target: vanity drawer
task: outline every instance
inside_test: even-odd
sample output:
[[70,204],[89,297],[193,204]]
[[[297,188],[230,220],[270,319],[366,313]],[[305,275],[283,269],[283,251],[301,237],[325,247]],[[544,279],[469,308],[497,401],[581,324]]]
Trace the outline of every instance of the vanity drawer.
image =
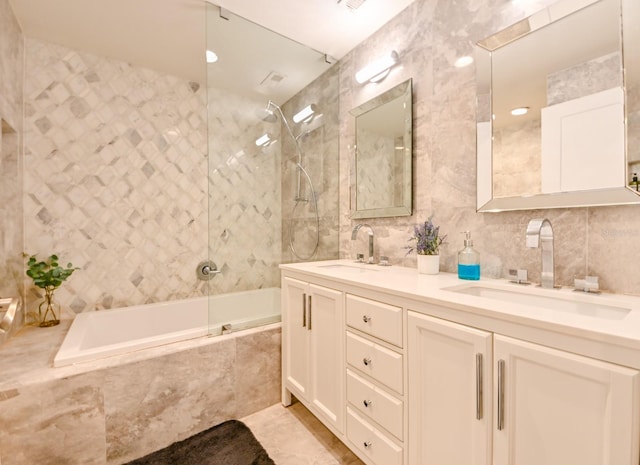
[[403,440],[403,402],[355,374],[347,369],[347,399],[357,410],[366,415],[388,430],[397,438]]
[[346,359],[348,364],[372,377],[378,381],[401,394],[403,391],[403,384],[402,355],[372,342],[347,331],[346,352]]
[[347,437],[352,444],[377,465],[402,465],[403,457],[403,449],[396,444],[383,433],[376,429],[354,411],[347,406]]
[[346,323],[350,326],[371,335],[398,346],[402,347],[402,308],[367,299],[352,295],[346,295]]

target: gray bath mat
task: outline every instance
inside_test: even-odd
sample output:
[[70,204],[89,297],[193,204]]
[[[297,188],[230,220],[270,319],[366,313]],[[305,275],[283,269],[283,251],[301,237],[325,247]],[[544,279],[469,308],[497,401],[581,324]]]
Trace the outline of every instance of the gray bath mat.
[[246,425],[238,420],[229,420],[202,432],[139,459],[129,462],[128,465],[276,465]]

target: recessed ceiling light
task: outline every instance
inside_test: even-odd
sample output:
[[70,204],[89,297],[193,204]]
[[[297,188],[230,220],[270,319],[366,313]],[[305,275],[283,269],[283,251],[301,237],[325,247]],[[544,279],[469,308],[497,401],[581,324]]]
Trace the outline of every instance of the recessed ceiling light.
[[209,63],[214,63],[218,61],[218,57],[217,54],[210,50],[206,50],[206,62]]
[[473,57],[469,56],[463,56],[459,58],[454,62],[454,66],[460,68],[465,67],[473,63],[474,61]]
[[514,116],[519,116],[524,115],[529,111],[529,107],[518,107],[520,108],[515,108],[511,110],[511,114]]

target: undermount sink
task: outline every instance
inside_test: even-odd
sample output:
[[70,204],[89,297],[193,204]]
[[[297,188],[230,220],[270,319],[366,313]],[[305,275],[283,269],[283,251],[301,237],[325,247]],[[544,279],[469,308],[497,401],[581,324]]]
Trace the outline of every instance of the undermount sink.
[[632,309],[585,300],[596,300],[604,297],[596,295],[570,295],[574,298],[568,298],[558,295],[558,297],[538,294],[544,292],[560,292],[552,290],[547,291],[539,289],[519,289],[510,290],[478,284],[467,285],[444,288],[443,290],[469,295],[512,303],[539,307],[547,309],[603,319],[618,320],[624,319]]
[[346,272],[357,273],[362,273],[372,271],[377,272],[375,271],[379,271],[372,266],[374,265],[367,265],[365,264],[361,265],[353,264],[355,265],[339,264],[330,264],[326,265],[322,265],[317,268],[326,269],[333,269],[342,271]]

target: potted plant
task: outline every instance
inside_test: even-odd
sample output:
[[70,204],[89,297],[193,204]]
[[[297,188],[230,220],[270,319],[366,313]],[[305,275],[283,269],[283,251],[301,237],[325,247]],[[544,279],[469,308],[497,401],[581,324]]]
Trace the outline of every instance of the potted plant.
[[417,254],[418,273],[429,274],[438,274],[439,270],[439,248],[444,242],[446,235],[440,235],[439,232],[440,227],[433,224],[431,216],[424,223],[414,226],[414,235],[408,240],[416,243],[408,248],[407,255],[415,250]]
[[56,325],[60,323],[59,316],[59,304],[54,301],[54,292],[64,281],[70,277],[73,272],[80,268],[74,268],[72,263],[68,263],[66,268],[61,267],[58,262],[58,256],[54,254],[49,257],[46,261],[38,261],[35,255],[30,256],[27,262],[27,268],[26,275],[33,279],[34,285],[44,290],[45,294],[44,299],[40,304],[38,308],[38,322],[40,327],[47,327]]

